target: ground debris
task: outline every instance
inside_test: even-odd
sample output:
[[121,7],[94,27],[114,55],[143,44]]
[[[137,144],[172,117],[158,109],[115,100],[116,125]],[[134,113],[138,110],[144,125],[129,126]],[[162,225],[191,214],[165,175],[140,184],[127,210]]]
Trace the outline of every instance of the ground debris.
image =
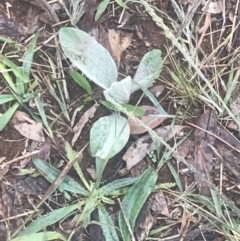
[[209,196],[210,194],[210,190],[205,180],[203,179],[205,178],[210,181],[210,175],[212,168],[213,150],[212,152],[211,146],[213,146],[215,141],[215,137],[210,134],[215,134],[217,130],[217,122],[216,115],[214,111],[215,110],[207,109],[201,116],[198,121],[197,124],[201,129],[196,128],[195,133],[195,148],[194,159],[195,163],[194,163],[196,171],[199,172],[194,174],[194,178],[197,183],[197,187],[199,191],[201,194]]
[[0,34],[3,35],[13,37],[18,37],[23,35],[23,31],[22,27],[21,27],[6,16],[5,16],[1,14],[0,17]]
[[73,128],[74,133],[75,133],[71,143],[72,145],[73,147],[75,143],[80,135],[82,130],[85,125],[90,119],[94,117],[96,111],[99,105],[99,104],[96,103],[84,113],[78,122]]
[[[135,165],[143,159],[147,154],[150,151],[156,150],[156,147],[151,138],[149,134],[147,134],[138,139],[137,141],[132,144],[124,155],[122,160],[126,161],[126,165],[127,165],[126,169],[129,170]],[[185,126],[177,125],[173,126],[169,125],[169,126],[160,127],[156,129],[155,130],[156,134],[159,136],[166,142],[178,134],[184,127]]]
[[154,223],[154,218],[151,214],[150,208],[152,207],[150,205],[147,201],[143,206],[137,218],[134,230],[138,241],[144,241],[147,236],[148,238],[148,235]]
[[59,21],[59,19],[53,7],[45,0],[24,0],[22,1],[28,2],[35,6],[40,7],[41,9],[45,11],[45,12],[41,17],[41,21],[45,22],[46,23],[52,24],[53,23],[58,23]]
[[22,200],[20,193],[15,189],[12,188],[4,183],[3,182],[1,186],[0,197],[0,219],[5,221],[0,223],[1,237],[8,236],[16,231],[23,221],[22,217],[17,216],[23,213],[23,209]]
[[[160,111],[155,107],[146,105],[138,106],[145,111],[144,112],[143,116],[138,117],[144,124],[148,126],[152,129],[156,128],[158,126],[166,119]],[[148,131],[145,128],[141,126],[136,122],[134,120],[130,120],[129,122],[130,128],[130,132],[132,135],[135,134],[142,134]]]

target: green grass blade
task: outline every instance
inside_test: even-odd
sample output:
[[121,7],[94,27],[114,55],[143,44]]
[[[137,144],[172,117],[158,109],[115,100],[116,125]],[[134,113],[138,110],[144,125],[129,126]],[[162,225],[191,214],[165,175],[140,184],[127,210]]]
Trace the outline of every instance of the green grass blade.
[[10,75],[9,76],[9,72],[6,72],[7,70],[4,64],[0,62],[0,69],[1,73],[3,76],[5,80],[11,89],[16,93],[17,93],[17,89]]
[[173,166],[170,162],[167,162],[168,167],[175,180],[180,192],[182,193],[183,191],[183,189],[180,178],[179,177],[179,176]]
[[[34,51],[36,44],[39,32],[37,32],[34,36],[32,40],[28,49],[27,50],[23,59],[23,63],[22,68],[23,72],[29,77],[31,69],[32,62],[34,53]],[[23,80],[17,77],[16,80],[16,85],[18,90],[18,94],[21,95],[22,95],[26,92],[29,82],[28,83],[21,81]],[[30,81],[30,79],[27,80]]]
[[[44,161],[38,158],[33,158],[33,162],[36,167],[39,171],[49,182],[53,183],[55,179],[59,176],[60,172],[60,171]],[[59,190],[64,191],[69,191],[73,193],[80,194],[86,196],[88,196],[88,191],[83,188],[80,184],[75,181],[70,177],[66,175],[61,182],[58,187]]]
[[9,102],[16,99],[15,98],[13,95],[9,94],[1,94],[0,97],[0,104],[3,104]]
[[[87,189],[90,190],[90,187],[86,179],[85,178],[81,168],[77,159],[73,164],[73,166],[78,174],[81,180]],[[69,161],[74,160],[72,159],[76,159],[77,153],[75,152],[74,151],[71,146],[67,141],[65,144],[65,146],[66,154]]]
[[129,7],[125,4],[127,3],[125,3],[121,0],[115,0],[119,6],[124,7],[122,8],[128,9]]
[[67,239],[61,234],[57,232],[53,232],[49,231],[50,232],[45,232],[35,233],[28,235],[20,237],[15,238],[10,240],[11,241],[30,241],[37,240],[41,241],[56,240],[61,240],[66,241]]
[[[129,112],[133,112],[133,115],[136,116],[143,116],[145,111],[140,107],[134,106],[135,105],[125,104],[121,104],[121,106],[127,110]],[[107,108],[111,110],[117,111],[117,108],[109,101],[104,101],[100,100],[99,102]]]
[[104,207],[103,206],[99,208],[98,207],[99,220],[101,224],[101,229],[102,227],[103,234],[105,238],[105,241],[119,241],[119,239],[115,228],[114,225],[113,221],[108,213]]
[[158,101],[150,91],[146,89],[141,88],[144,93],[154,105],[163,115],[168,115],[168,114],[159,103]]
[[71,74],[72,77],[77,84],[78,84],[90,94],[91,92],[92,94],[92,89],[87,79],[82,75],[76,71],[73,71]]
[[24,230],[17,235],[20,236],[21,236],[33,234],[42,230],[46,227],[53,224],[57,222],[75,210],[80,206],[79,204],[75,204],[73,205],[67,206],[53,211],[42,216],[41,216],[35,221],[31,224]]
[[31,68],[34,54],[34,51],[36,46],[37,40],[39,33],[39,31],[37,31],[34,36],[30,44],[30,45],[25,54],[25,56],[23,60],[23,63],[22,68],[24,73],[28,76],[30,75]]
[[122,202],[123,209],[125,214],[121,211],[119,215],[119,224],[122,235],[124,241],[129,241],[131,240],[131,236],[127,225],[125,220],[125,216],[127,218],[129,223],[132,230],[134,229],[136,219],[142,207],[154,188],[157,178],[157,174],[152,168],[148,168],[141,176],[137,182],[130,188],[128,193],[124,198]]
[[95,16],[95,21],[97,21],[101,16],[106,9],[110,1],[111,0],[103,0],[98,6]]
[[15,112],[19,106],[19,103],[16,103],[8,109],[1,117],[0,115],[0,131],[2,131],[6,125],[7,125],[10,120],[12,116]]
[[0,60],[2,63],[3,64],[7,66],[12,70],[14,74],[17,78],[21,79],[21,81],[25,83],[29,83],[30,80],[29,79],[28,75],[26,74],[16,65],[9,59],[3,55],[1,53],[0,55]]
[[51,129],[48,123],[45,112],[43,106],[43,104],[40,99],[40,94],[38,94],[36,98],[35,98],[38,110],[41,117],[43,123],[45,127],[46,127],[48,131],[50,136],[53,137],[53,134]]

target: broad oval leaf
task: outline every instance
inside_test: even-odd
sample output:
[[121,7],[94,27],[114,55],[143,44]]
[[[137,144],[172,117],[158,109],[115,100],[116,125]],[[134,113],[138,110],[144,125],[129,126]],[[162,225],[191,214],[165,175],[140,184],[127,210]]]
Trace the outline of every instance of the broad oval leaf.
[[116,65],[109,52],[92,37],[84,31],[74,28],[65,27],[60,29],[59,34],[60,43],[66,57],[70,59],[73,64],[85,75],[91,80],[101,87],[105,89],[109,88],[113,82],[116,82],[118,73]]
[[162,60],[161,56],[162,54],[160,50],[155,49],[145,54],[140,63],[136,73],[133,80],[133,85],[131,91],[131,93],[135,92],[136,90],[140,89],[140,85],[143,89],[150,87],[155,78],[158,78],[162,68]]
[[119,241],[118,235],[117,234],[115,226],[114,228],[114,223],[110,216],[104,207],[99,207],[98,210],[99,218],[99,222],[100,222],[103,233],[104,236],[106,241]]
[[104,160],[109,159],[116,155],[124,147],[128,140],[130,135],[130,129],[126,119],[118,114],[115,113],[109,116],[102,117],[98,121],[94,123],[90,132],[90,148],[92,155],[99,158]]
[[[159,125],[167,118],[162,116],[166,113],[161,113],[158,109],[152,106],[144,105],[139,107],[144,110],[144,115],[137,118],[139,119],[147,126],[148,126],[152,129],[156,128]],[[142,134],[148,131],[143,127],[133,120],[129,120],[130,129],[130,133],[133,134]]]
[[132,85],[132,80],[130,76],[127,76],[126,78],[118,82],[113,83],[108,89],[104,91],[104,95],[107,101],[111,101],[111,99],[115,100],[117,103],[121,104],[128,103],[130,98]]
[[157,175],[156,171],[151,168],[148,168],[141,176],[137,182],[129,189],[128,193],[124,198],[122,202],[123,209],[125,215],[123,215],[122,210],[119,214],[119,224],[122,235],[124,241],[129,241],[131,240],[131,236],[129,230],[129,229],[126,223],[125,218],[126,217],[129,223],[132,230],[134,230],[135,222],[138,215],[142,207],[151,193],[154,188],[157,179]]

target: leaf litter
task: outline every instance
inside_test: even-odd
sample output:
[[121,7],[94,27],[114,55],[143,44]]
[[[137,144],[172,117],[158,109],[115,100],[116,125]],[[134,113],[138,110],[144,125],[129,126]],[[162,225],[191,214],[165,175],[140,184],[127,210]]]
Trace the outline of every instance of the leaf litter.
[[[147,105],[138,106],[144,110],[144,114],[137,119],[139,119],[146,125],[153,129],[160,125],[160,124],[167,118],[163,116],[164,114],[156,108],[152,106]],[[129,122],[130,128],[130,132],[132,135],[135,134],[142,134],[148,131],[143,127],[137,124],[134,120],[130,120]]]
[[99,105],[100,104],[95,103],[94,105],[85,112],[79,120],[77,124],[73,127],[74,136],[73,136],[71,144],[72,144],[73,147],[75,143],[80,135],[82,130],[85,125],[90,119],[94,117],[96,111]]
[[[145,135],[140,138],[130,146],[126,152],[123,157],[123,159],[126,163],[126,169],[129,170],[146,156],[149,151],[153,151],[157,149],[151,138],[149,134],[148,134],[146,135]],[[159,136],[166,142],[178,134],[184,127],[185,126],[177,125],[173,126],[169,125],[169,126],[160,127],[156,129],[155,130],[156,134]]]
[[204,179],[204,178],[210,181],[210,174],[212,170],[213,154],[213,150],[212,152],[211,146],[213,146],[215,141],[215,137],[210,134],[216,134],[217,128],[217,121],[215,112],[211,109],[207,109],[204,114],[201,115],[196,125],[202,129],[197,128],[194,133],[195,139],[195,148],[194,157],[195,163],[194,163],[196,171],[202,174],[194,173],[194,178],[197,183],[197,187],[200,193],[207,196],[211,195],[209,187]]

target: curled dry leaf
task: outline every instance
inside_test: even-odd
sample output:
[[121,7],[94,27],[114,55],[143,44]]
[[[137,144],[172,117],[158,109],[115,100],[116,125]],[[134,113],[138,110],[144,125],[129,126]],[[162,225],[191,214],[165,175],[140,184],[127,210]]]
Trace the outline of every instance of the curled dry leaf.
[[85,125],[89,120],[90,119],[94,117],[96,110],[99,105],[100,104],[95,103],[92,107],[87,110],[80,119],[78,123],[74,126],[73,130],[75,134],[74,135],[71,143],[72,145],[73,146],[80,135],[82,130]]
[[122,52],[130,45],[132,36],[132,33],[129,33],[118,30],[110,29],[108,31],[108,37],[109,43],[111,47],[111,54],[116,63],[117,67],[119,68]]
[[154,216],[158,216],[156,215],[161,214],[165,216],[170,217],[169,211],[168,208],[166,199],[162,191],[161,190],[157,190],[159,191],[155,193],[151,196],[149,203],[150,201],[150,207],[153,212],[154,212]]
[[163,85],[156,85],[152,87],[149,89],[150,92],[157,97],[160,96],[165,88],[165,86]]
[[195,133],[195,144],[194,163],[197,173],[194,174],[194,178],[197,183],[197,187],[200,193],[207,196],[211,195],[210,189],[205,180],[206,179],[210,182],[210,175],[212,168],[213,151],[210,146],[213,146],[215,141],[215,137],[207,132],[209,132],[216,135],[217,127],[217,121],[215,111],[208,108],[200,117],[197,124],[201,129],[196,128]]
[[43,132],[43,128],[42,123],[38,122],[36,122],[30,118],[27,114],[21,111],[16,111],[12,118],[11,122],[16,130],[22,135],[27,138],[38,142],[45,142],[45,138]]
[[[166,118],[162,116],[159,117],[159,115],[163,115],[157,108],[150,106],[144,105],[142,106],[138,106],[145,111],[143,116],[139,117],[138,118],[146,125],[153,129],[162,123]],[[129,122],[130,128],[130,133],[133,134],[142,134],[148,131],[144,128],[138,125],[134,120],[130,120]]]
[[[149,134],[147,134],[140,138],[130,146],[126,153],[124,154],[123,159],[126,163],[126,169],[129,170],[146,156],[148,151],[152,151],[156,149],[156,147],[151,138]],[[166,126],[155,129],[156,134],[159,136],[166,142],[179,133],[184,127],[185,126],[177,125],[173,126],[169,125],[170,126]]]

